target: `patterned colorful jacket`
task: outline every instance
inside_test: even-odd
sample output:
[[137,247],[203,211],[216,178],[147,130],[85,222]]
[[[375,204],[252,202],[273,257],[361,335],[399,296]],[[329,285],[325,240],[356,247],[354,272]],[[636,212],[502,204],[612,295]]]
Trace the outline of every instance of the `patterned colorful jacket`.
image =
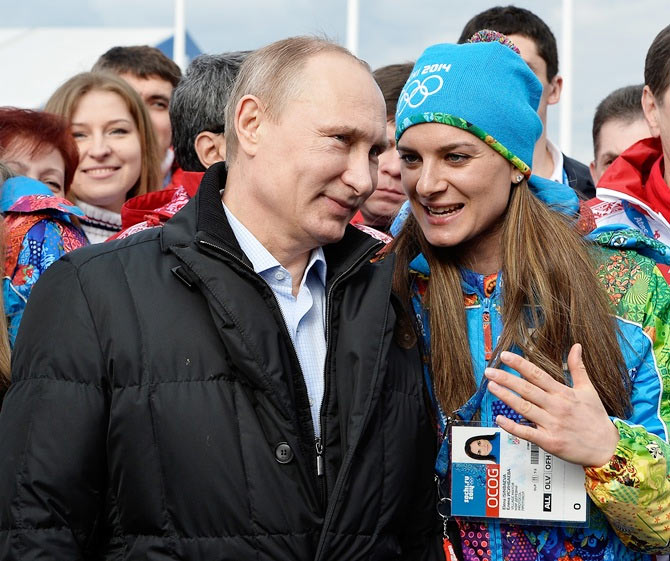
[[[668,391],[670,288],[653,261],[634,251],[598,250],[598,274],[606,285],[619,319],[624,356],[633,384],[631,398],[634,413],[626,420],[613,419],[622,437],[609,464],[597,469],[585,468],[585,484],[592,502],[588,528],[554,527],[458,521],[462,548],[461,557],[466,561],[521,561],[614,560],[628,561],[653,559],[649,555],[635,551],[657,552],[666,546],[670,537],[670,483],[668,476],[670,405]],[[470,345],[477,384],[481,382],[487,354],[491,353],[502,330],[500,311],[500,275],[482,276],[464,270],[462,284]],[[428,265],[421,255],[411,263],[414,293],[413,304],[421,323],[425,347],[429,349],[430,335],[427,312],[421,304],[429,281]],[[487,392],[480,409],[481,420],[493,424],[498,413],[519,420],[519,415]],[[603,237],[601,244],[609,245]]]
[[5,256],[3,282],[3,295],[5,312],[7,319],[10,343],[13,347],[24,310],[32,288],[45,270],[64,254],[89,244],[86,237],[72,222],[70,218],[83,216],[82,210],[63,198],[53,196],[48,188],[39,182],[22,177],[8,179],[4,184],[0,208],[5,218]]

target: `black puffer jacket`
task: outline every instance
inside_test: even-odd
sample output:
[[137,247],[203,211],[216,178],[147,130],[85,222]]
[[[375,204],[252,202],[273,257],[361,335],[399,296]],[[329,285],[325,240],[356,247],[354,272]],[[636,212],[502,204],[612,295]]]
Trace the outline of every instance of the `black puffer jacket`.
[[293,347],[270,288],[254,273],[227,224],[218,193],[225,183],[225,170],[221,164],[208,171],[196,197],[166,225],[123,240],[74,252],[50,267],[33,291],[15,348],[13,382],[0,415],[0,559],[262,560],[327,560],[440,559],[436,530],[432,471],[435,438],[424,402],[421,371],[416,349],[404,350],[393,342],[395,313],[390,292],[393,258],[369,262],[379,248],[376,241],[350,227],[341,242],[324,248],[328,266],[326,388],[322,410],[323,476],[317,475],[317,456],[306,389]]

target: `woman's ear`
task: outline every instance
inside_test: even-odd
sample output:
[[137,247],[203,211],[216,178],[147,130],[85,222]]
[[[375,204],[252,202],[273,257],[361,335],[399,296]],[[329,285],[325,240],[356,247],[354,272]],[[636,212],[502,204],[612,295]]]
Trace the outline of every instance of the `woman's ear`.
[[517,168],[511,164],[510,165],[510,182],[515,185],[519,184],[523,179],[524,175],[520,172],[518,168]]

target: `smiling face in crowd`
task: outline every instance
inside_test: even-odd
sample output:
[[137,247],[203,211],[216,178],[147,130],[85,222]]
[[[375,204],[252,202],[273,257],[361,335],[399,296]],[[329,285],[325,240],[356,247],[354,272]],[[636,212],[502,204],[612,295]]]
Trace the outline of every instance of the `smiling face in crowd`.
[[[411,204],[412,210],[428,242],[437,247],[460,247],[465,263],[478,272],[487,274],[500,269],[500,225],[508,204],[511,184],[518,172],[507,160],[469,132],[439,123],[424,123],[407,128],[397,144],[402,162],[402,184]],[[478,270],[482,266],[488,270]]]
[[[352,217],[373,191],[377,183],[378,156],[386,147],[386,118],[384,101],[380,91],[369,72],[358,62],[340,53],[322,53],[309,59],[301,73],[298,91],[287,100],[276,118],[268,117],[261,109],[258,113],[260,124],[248,135],[251,141],[244,140],[245,152],[253,155],[255,169],[260,170],[257,181],[245,186],[248,202],[245,209],[236,208],[235,212],[244,214],[245,223],[267,247],[274,248],[277,241],[275,232],[281,232],[282,243],[296,250],[304,251],[339,240]],[[243,98],[238,105],[246,116],[245,104],[257,103]]]
[[72,132],[79,150],[80,160],[72,185],[72,190],[76,197],[82,201],[118,213],[126,199],[127,194],[139,180],[142,163],[141,145],[137,127],[123,99],[116,93],[98,90],[93,90],[82,96],[72,116]]

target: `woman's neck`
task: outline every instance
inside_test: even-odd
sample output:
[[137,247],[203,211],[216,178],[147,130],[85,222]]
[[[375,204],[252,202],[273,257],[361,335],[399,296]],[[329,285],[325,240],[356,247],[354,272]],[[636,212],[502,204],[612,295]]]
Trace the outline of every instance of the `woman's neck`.
[[501,242],[502,234],[502,228],[498,226],[480,235],[473,239],[460,244],[457,248],[444,248],[445,251],[453,252],[457,252],[459,256],[459,261],[462,266],[476,273],[484,275],[488,275],[496,273],[502,269],[502,246]]

